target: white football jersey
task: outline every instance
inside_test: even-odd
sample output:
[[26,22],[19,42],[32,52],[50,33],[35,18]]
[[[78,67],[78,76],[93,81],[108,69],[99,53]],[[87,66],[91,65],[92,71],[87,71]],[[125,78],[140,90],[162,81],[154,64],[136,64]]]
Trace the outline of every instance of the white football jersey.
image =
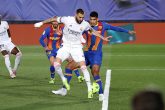
[[1,21],[0,28],[0,44],[2,44],[6,43],[11,42],[11,38],[9,36],[7,31],[9,28],[9,26],[7,22],[5,21]]
[[89,30],[91,27],[89,23],[87,21],[83,20],[81,24],[78,24],[76,21],[75,17],[73,16],[70,16],[66,17],[58,17],[57,20],[58,23],[63,23],[64,25],[63,33],[63,37],[62,39],[63,41],[63,45],[74,47],[82,47],[82,43],[81,45],[82,42],[81,39],[82,41],[82,36],[83,32]]

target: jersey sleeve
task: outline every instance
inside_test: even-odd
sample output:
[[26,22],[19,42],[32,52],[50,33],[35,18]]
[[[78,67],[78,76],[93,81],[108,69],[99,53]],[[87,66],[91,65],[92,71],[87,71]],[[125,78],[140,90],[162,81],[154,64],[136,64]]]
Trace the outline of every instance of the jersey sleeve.
[[88,22],[86,22],[86,26],[85,31],[87,31],[91,29],[92,29],[92,28]]
[[46,47],[46,45],[44,41],[46,37],[47,38],[49,35],[50,29],[48,28],[46,29],[45,29],[41,36],[39,41],[42,46],[42,47]]
[[106,31],[107,30],[114,30],[115,31],[128,33],[128,29],[127,31],[126,29],[115,26],[113,26],[107,23],[102,24],[104,25]]
[[9,29],[9,26],[7,22],[5,20],[4,25],[6,29]]
[[66,24],[68,17],[64,16],[62,17],[57,17],[57,21],[58,23],[62,23]]

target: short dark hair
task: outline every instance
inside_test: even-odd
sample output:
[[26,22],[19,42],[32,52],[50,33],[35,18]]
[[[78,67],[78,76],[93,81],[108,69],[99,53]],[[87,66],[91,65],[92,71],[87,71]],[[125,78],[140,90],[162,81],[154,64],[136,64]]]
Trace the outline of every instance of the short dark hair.
[[164,110],[164,103],[162,93],[158,91],[145,90],[143,91],[142,91],[138,93],[133,97],[132,102],[132,109],[135,110]]
[[83,9],[80,8],[76,10],[77,15],[79,13],[84,14],[84,13]]
[[98,18],[98,13],[95,11],[93,11],[90,13],[90,17],[94,17]]

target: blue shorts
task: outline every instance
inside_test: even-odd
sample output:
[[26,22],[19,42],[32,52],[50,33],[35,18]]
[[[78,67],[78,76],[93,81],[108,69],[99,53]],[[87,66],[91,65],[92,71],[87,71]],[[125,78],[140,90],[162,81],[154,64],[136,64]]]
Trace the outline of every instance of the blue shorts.
[[102,50],[101,52],[93,51],[88,51],[84,52],[86,64],[87,66],[90,65],[90,69],[93,65],[96,65],[94,64],[101,66],[102,62]]
[[52,55],[55,59],[56,58],[57,52],[52,50],[47,50],[46,53],[49,60],[51,56],[52,58]]

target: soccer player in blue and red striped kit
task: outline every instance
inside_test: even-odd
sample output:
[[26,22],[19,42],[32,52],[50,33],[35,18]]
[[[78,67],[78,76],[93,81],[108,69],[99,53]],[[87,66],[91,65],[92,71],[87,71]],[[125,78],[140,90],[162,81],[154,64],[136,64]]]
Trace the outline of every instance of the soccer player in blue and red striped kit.
[[[84,48],[84,52],[86,63],[86,65],[90,65],[91,71],[92,74],[94,79],[99,86],[100,87],[99,92],[99,100],[102,101],[103,99],[103,90],[102,83],[99,73],[102,62],[102,50],[103,40],[91,34],[89,30],[87,33],[86,31],[87,43],[85,50]],[[98,13],[95,11],[94,11],[90,13],[90,21],[89,21],[91,26],[102,35],[104,36],[104,33],[108,30],[112,30],[120,32],[124,32],[127,33],[132,34],[136,33],[133,31],[129,31],[122,28],[116,27],[104,22],[100,22],[98,19]]]
[[[52,22],[52,25],[46,28],[43,33],[39,40],[41,45],[42,45],[43,48],[44,46],[45,51],[50,62],[50,74],[51,72],[50,76],[51,78],[49,82],[50,83],[54,83],[55,79],[55,69],[53,65],[54,63],[55,58],[57,54],[58,49],[60,48],[62,36],[62,26],[61,28],[57,22]],[[45,44],[44,40],[46,39],[47,37],[47,43]]]

